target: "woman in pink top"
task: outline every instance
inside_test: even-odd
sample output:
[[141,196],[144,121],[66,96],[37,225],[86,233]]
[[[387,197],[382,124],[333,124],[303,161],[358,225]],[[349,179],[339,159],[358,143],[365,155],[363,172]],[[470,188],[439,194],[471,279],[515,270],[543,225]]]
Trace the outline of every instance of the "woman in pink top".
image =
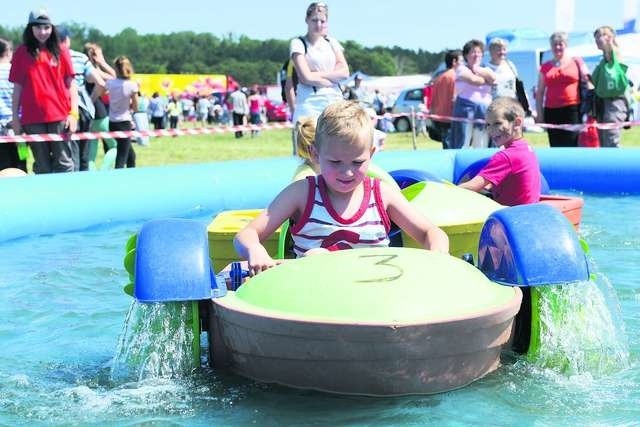
[[[264,102],[262,96],[259,92],[257,86],[255,86],[250,89],[249,95],[247,99],[249,106],[250,123],[256,125],[261,124],[262,111]],[[251,135],[252,137],[258,134],[259,130],[252,130]]]
[[455,83],[456,98],[453,108],[453,117],[468,119],[468,122],[454,121],[451,126],[451,140],[450,149],[466,148],[470,146],[481,148],[486,147],[488,142],[485,125],[471,122],[470,120],[485,119],[486,110],[492,100],[491,89],[495,79],[495,73],[490,69],[481,65],[484,51],[484,45],[481,41],[473,39],[466,43],[463,47],[462,52],[464,59],[464,63],[458,65],[455,69],[456,78]]
[[[579,111],[580,101],[579,85],[580,77],[585,80],[589,80],[589,72],[582,59],[569,57],[565,53],[568,42],[567,32],[554,32],[549,39],[554,58],[541,66],[539,76],[536,97],[537,121],[552,124],[578,124],[582,122]],[[557,129],[547,129],[550,147],[577,147],[578,133],[570,131]]]

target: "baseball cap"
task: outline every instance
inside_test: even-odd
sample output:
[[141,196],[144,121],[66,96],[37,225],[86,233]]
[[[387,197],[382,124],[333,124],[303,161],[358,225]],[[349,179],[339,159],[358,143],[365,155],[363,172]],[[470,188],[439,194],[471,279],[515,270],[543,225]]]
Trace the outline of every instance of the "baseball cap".
[[66,40],[67,38],[71,36],[69,29],[65,26],[61,25],[56,27],[56,32],[57,30],[58,37],[61,42]]
[[52,23],[48,13],[46,10],[41,8],[42,9],[35,9],[30,12],[28,20],[28,24],[47,24],[51,25]]

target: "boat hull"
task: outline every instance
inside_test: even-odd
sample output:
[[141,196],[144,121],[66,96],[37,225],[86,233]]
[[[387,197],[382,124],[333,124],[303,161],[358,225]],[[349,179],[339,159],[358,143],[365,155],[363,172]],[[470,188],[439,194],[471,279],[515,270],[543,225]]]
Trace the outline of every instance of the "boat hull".
[[559,210],[569,221],[574,227],[577,232],[579,228],[582,217],[582,212],[584,204],[584,199],[577,197],[558,195],[541,195],[540,203],[548,204]]
[[238,310],[224,298],[213,300],[209,329],[215,333],[210,344],[210,356],[216,367],[226,368],[242,376],[263,382],[274,383],[296,388],[317,390],[332,393],[383,396],[438,393],[462,387],[495,370],[499,365],[501,352],[512,334],[513,320],[519,309],[522,295],[519,289],[514,288],[513,298],[502,306],[486,312],[469,313],[465,318],[444,319],[431,323],[397,325],[393,324],[351,324],[269,316],[264,313]]

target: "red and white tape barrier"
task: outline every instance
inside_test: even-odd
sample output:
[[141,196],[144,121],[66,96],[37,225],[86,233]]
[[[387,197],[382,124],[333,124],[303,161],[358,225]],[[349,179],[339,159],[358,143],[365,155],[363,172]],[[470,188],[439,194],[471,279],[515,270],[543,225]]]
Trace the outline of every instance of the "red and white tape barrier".
[[[105,138],[148,137],[168,136],[172,137],[188,135],[219,134],[240,131],[258,131],[276,129],[289,129],[293,127],[292,122],[272,122],[267,124],[253,125],[225,126],[198,128],[170,129],[139,131],[81,132],[70,134],[41,134],[5,136],[0,136],[0,143],[33,142],[44,142],[69,140],[87,140]],[[535,123],[535,126],[547,129],[559,129],[577,132],[593,127],[600,129],[616,129],[640,126],[640,120],[612,123],[574,124],[559,124]],[[426,118],[439,121],[454,121],[478,124],[486,124],[485,120],[443,116],[421,112],[417,112],[412,115],[418,120]],[[411,114],[395,114],[387,113],[379,118],[411,117]]]
[[219,134],[240,131],[257,131],[275,129],[285,129],[293,127],[290,122],[278,122],[256,125],[222,126],[216,127],[172,129],[168,129],[141,131],[121,131],[99,132],[79,132],[71,134],[26,134],[10,136],[0,136],[0,143],[31,142],[45,142],[69,140],[87,140],[105,138],[117,138],[159,136],[168,136],[173,137],[185,135]]

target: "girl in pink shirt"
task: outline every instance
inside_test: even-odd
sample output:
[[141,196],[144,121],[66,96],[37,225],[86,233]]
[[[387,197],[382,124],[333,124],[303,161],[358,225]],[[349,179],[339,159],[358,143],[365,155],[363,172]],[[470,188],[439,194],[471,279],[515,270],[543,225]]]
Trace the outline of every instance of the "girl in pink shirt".
[[494,200],[503,205],[512,206],[539,202],[540,196],[540,185],[541,179],[538,161],[533,149],[522,137],[522,132],[525,113],[521,105],[516,99],[509,97],[499,97],[492,102],[487,111],[487,121],[488,133],[497,146],[503,148],[492,156],[489,161],[475,177],[459,186],[478,192],[485,190],[491,191]]

